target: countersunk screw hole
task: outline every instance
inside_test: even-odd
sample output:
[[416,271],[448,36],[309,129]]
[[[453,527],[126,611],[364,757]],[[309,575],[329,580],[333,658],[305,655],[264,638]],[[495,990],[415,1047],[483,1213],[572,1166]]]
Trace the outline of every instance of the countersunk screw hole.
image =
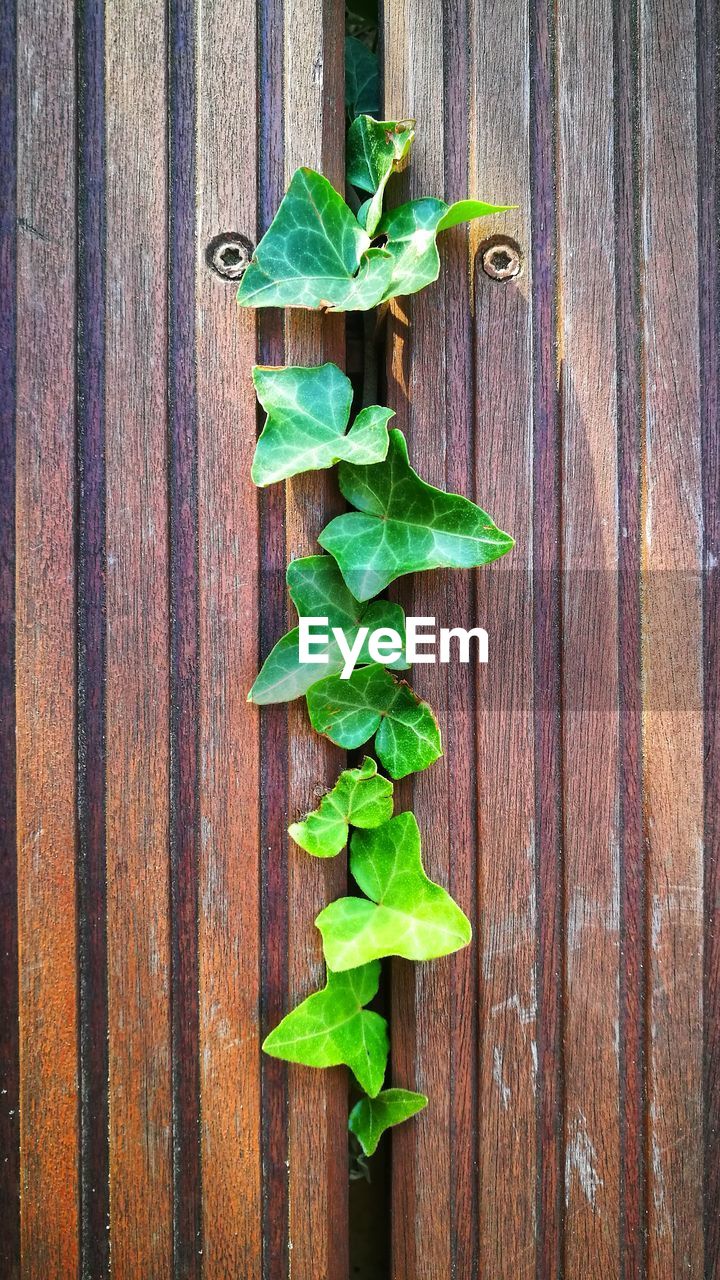
[[522,252],[517,242],[506,237],[496,236],[481,246],[482,264],[483,270],[487,276],[496,281],[507,281],[518,276],[522,267]]
[[236,281],[242,276],[254,252],[253,244],[248,238],[236,232],[223,232],[212,239],[207,246],[205,256],[208,267],[223,280]]

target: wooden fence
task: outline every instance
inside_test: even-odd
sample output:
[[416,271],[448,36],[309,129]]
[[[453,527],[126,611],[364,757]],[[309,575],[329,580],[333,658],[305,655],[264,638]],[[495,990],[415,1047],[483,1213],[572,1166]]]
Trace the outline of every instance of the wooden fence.
[[[336,774],[343,757],[310,731],[301,707],[254,709],[244,699],[259,662],[286,625],[285,562],[308,551],[338,500],[332,480],[306,476],[258,495],[248,479],[257,425],[250,364],[345,362],[345,323],[298,313],[244,313],[205,260],[208,241],[228,229],[256,242],[301,162],[343,184],[343,9],[329,0],[4,0],[2,63],[2,351],[0,865],[0,1260],[7,1280],[163,1280],[344,1280],[349,1275],[425,1280],[720,1277],[720,829],[718,803],[720,636],[720,423],[718,415],[718,15],[711,0],[386,0],[381,37],[386,116],[416,116],[419,132],[406,185],[412,194],[474,195],[518,204],[514,213],[447,234],[440,283],[394,309],[387,338],[387,394],[423,477],[478,499],[518,541],[512,557],[489,572],[419,578],[404,597],[414,613],[491,630],[489,667],[418,668],[414,681],[440,715],[445,759],[402,789],[421,821],[428,872],[450,888],[474,921],[474,946],[433,966],[392,965],[393,1081],[429,1092],[430,1108],[392,1136],[391,1184],[365,1234],[391,1233],[391,1259],[360,1269],[361,1223],[349,1230],[346,1073],[288,1068],[259,1054],[262,1035],[323,976],[313,915],[347,883],[344,862],[316,863],[287,842],[286,826]],[[485,240],[510,235],[522,249],[523,273],[501,284],[481,270]]]

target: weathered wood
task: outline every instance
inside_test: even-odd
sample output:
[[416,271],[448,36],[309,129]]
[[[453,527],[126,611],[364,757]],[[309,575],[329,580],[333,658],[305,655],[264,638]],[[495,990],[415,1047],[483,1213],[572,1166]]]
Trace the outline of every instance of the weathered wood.
[[[702,664],[702,502],[699,410],[696,114],[695,93],[695,7],[687,3],[661,3],[640,13],[640,213],[645,252],[644,361],[643,551],[644,785],[648,884],[650,991],[648,1051],[649,1273],[671,1277],[703,1274],[702,1191],[703,777]],[[677,270],[678,253],[689,244],[694,247]]]
[[[323,1073],[295,1066],[288,1072],[289,1271],[300,1280],[343,1280],[348,1271],[347,1242],[347,1079],[341,1069]],[[344,179],[344,115],[339,106],[344,100],[342,27],[333,0],[286,0],[283,7],[284,149],[285,187],[300,164],[319,169],[342,191]],[[286,838],[288,866],[288,1008],[325,983],[320,938],[312,923],[323,906],[346,891],[347,876],[344,856],[325,863],[309,858]],[[344,761],[341,752],[312,732],[303,702],[289,705],[287,800],[291,819],[314,806],[318,790],[333,784]],[[336,486],[326,473],[301,475],[286,485],[285,530],[286,561],[318,551],[317,536],[328,519],[341,508]],[[285,364],[317,365],[327,360],[344,365],[344,324],[341,317],[322,318],[302,311],[285,313]]]
[[160,3],[106,6],[106,339],[107,649],[106,786],[110,1164],[110,1225],[113,1274],[122,1279],[137,1275],[169,1276],[172,1271],[171,1081],[169,798],[168,490],[167,485],[167,185],[164,81],[156,73],[165,55],[165,8]]
[[21,1201],[22,1274],[31,1280],[75,1274],[79,1260],[79,1217],[77,1083],[77,1018],[75,769],[74,466],[75,176],[74,41],[72,5],[56,0],[41,10],[27,2],[18,5],[17,136],[16,616],[17,809]]
[[0,1152],[0,1263],[9,1280],[18,1280],[20,1269],[19,1027],[17,838],[16,819],[15,615],[15,490],[16,294],[17,285],[16,212],[17,147],[16,142],[16,6],[7,5],[1,18],[0,70],[0,292],[5,302],[5,313],[0,331],[0,456],[4,460],[0,472],[0,777],[4,781],[0,810],[0,1026],[4,1028],[0,1043]]
[[[250,372],[256,357],[256,314],[237,310],[233,288],[211,276],[202,259],[207,242],[223,230],[236,230],[254,240],[256,212],[255,67],[256,49],[255,4],[248,0],[229,11],[220,3],[203,4],[198,11],[196,100],[197,104],[198,224],[196,300],[200,590],[199,595],[199,763],[201,852],[199,874],[201,1129],[203,1208],[203,1275],[262,1276],[262,1244],[260,1117],[260,953],[259,714],[245,699],[258,668],[258,616],[262,601],[257,496],[249,476],[255,437],[256,405]],[[243,146],[244,165],[237,168],[238,104],[249,127]]]
[[[587,7],[561,3],[557,9],[559,181],[558,194],[559,332],[562,432],[562,659],[565,958],[565,1276],[585,1277],[589,1257],[601,1275],[619,1273],[619,914],[620,898],[618,760],[618,561],[613,132],[613,16],[610,2]],[[574,160],[579,151],[584,158],[582,183],[578,183]]]
[[[461,480],[463,493],[474,480],[476,498],[516,540],[515,550],[494,568],[477,574],[477,621],[488,629],[491,640],[489,663],[479,676],[477,763],[481,856],[479,874],[482,911],[476,963],[481,1014],[480,1041],[482,1058],[479,1145],[480,1225],[480,1274],[532,1277],[536,1274],[535,1202],[536,1198],[537,970],[537,862],[533,704],[533,427],[532,384],[532,245],[530,231],[529,72],[527,16],[517,27],[507,60],[498,61],[486,36],[486,18],[481,8],[473,5],[471,20],[470,144],[472,193],[497,202],[518,204],[516,212],[472,225],[470,269],[474,276],[475,470]],[[515,281],[495,282],[482,271],[482,242],[497,233],[511,236],[524,256],[522,273]]]

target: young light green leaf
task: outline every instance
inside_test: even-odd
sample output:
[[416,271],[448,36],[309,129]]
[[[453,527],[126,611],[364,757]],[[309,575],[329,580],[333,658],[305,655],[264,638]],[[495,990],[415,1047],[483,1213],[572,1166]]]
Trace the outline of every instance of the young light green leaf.
[[364,114],[355,119],[348,132],[347,141],[347,178],[352,185],[361,190],[372,193],[372,198],[359,220],[369,235],[373,236],[381,216],[385,187],[392,172],[400,167],[408,152],[414,138],[414,121],[377,121]]
[[306,168],[296,171],[275,217],[243,275],[237,295],[240,306],[300,307],[333,311],[366,310],[376,306],[389,284],[393,262],[385,249],[370,248],[370,238],[357,222],[348,206],[324,176]]
[[325,989],[311,995],[287,1015],[264,1041],[263,1049],[270,1056],[312,1067],[324,1068],[341,1065],[348,1066],[363,1090],[373,1098],[380,1091],[385,1073],[389,1046],[386,1020],[378,1014],[363,1008],[376,996],[381,968],[377,961],[349,972],[337,973],[328,970]]
[[[405,617],[401,605],[385,600],[375,600],[369,603],[360,603],[350,593],[332,556],[321,555],[301,558],[291,562],[286,575],[291,598],[300,617],[328,617],[328,635],[332,637],[332,628],[342,628],[347,645],[352,646],[361,626],[368,628],[370,634],[379,629],[389,628],[397,633],[401,641],[402,655],[386,664],[393,669],[407,669],[408,664],[404,656],[405,640]],[[327,656],[327,664],[300,662],[299,629],[295,627],[276,644],[266,659],[248,695],[248,701],[263,705],[294,700],[306,693],[311,686],[327,676],[341,672],[346,660],[337,641],[332,638],[326,646],[314,649],[315,656]],[[369,636],[358,654],[356,665],[363,666],[374,662],[368,650]]]
[[370,1157],[374,1154],[383,1133],[388,1129],[415,1115],[427,1105],[428,1100],[425,1095],[399,1088],[384,1090],[374,1098],[364,1097],[354,1107],[349,1116],[348,1126],[358,1139],[366,1156]]
[[426,768],[442,755],[440,732],[432,711],[405,683],[398,682],[382,667],[374,665],[357,669],[347,680],[332,676],[318,681],[307,691],[307,704],[312,726],[339,746],[350,749],[361,746],[375,734],[375,751],[381,763],[394,780]]
[[437,489],[421,480],[409,464],[406,441],[398,429],[390,431],[390,447],[385,462],[364,468],[341,463],[338,482],[345,498],[359,510],[335,517],[324,529],[317,540],[336,559],[348,587],[359,601],[371,598],[403,574],[442,567],[467,568],[485,565],[506,553],[515,545],[512,537],[498,529],[490,517],[469,499]]
[[353,393],[351,381],[335,364],[327,363],[318,367],[253,368],[253,380],[258,398],[267,415],[266,423],[257,443],[251,474],[255,484],[262,487],[306,471],[327,468],[342,460],[363,464],[381,461],[386,455],[388,447],[387,423],[394,414],[392,410],[375,406],[362,409],[349,432],[345,433],[349,419]]
[[380,83],[378,57],[363,42],[349,35],[345,40],[345,101],[349,115],[354,118],[362,113],[374,114],[378,112],[380,107]]
[[436,280],[439,274],[440,260],[436,241],[438,233],[462,222],[507,211],[512,206],[495,206],[481,201],[465,200],[449,206],[441,200],[433,198],[424,198],[404,204],[384,214],[374,230],[375,234],[387,237],[386,251],[392,256],[393,265],[384,300],[417,292]]
[[332,857],[339,853],[347,841],[349,824],[359,828],[369,829],[380,826],[393,815],[393,787],[391,782],[378,774],[375,761],[366,756],[360,767],[347,770],[341,773],[334,787],[322,799],[318,808],[306,816],[304,820],[289,826],[289,835],[305,851],[317,857]]
[[406,811],[374,830],[354,832],[351,841],[350,869],[360,888],[370,901],[359,897],[346,897],[333,902],[320,913],[315,922],[322,935],[326,962],[333,970],[343,971],[382,957],[394,955],[417,961],[425,961],[450,954],[469,944],[472,936],[470,922],[445,889],[428,879],[422,864],[420,834],[414,814]]

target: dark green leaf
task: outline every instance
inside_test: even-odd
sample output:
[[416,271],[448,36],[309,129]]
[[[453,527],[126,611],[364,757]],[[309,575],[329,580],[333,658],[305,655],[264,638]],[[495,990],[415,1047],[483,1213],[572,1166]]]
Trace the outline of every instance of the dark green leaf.
[[[347,644],[352,646],[360,626],[368,626],[370,633],[381,628],[390,628],[399,634],[404,655],[387,665],[393,669],[405,669],[409,666],[404,656],[405,634],[405,619],[401,605],[384,600],[361,604],[349,592],[333,557],[322,555],[303,558],[291,562],[287,570],[287,581],[291,597],[300,617],[328,617],[328,635],[334,627],[342,628]],[[299,628],[294,628],[279,641],[268,656],[248,696],[248,700],[260,704],[290,701],[304,695],[310,687],[327,676],[343,670],[345,659],[336,640],[331,638],[326,648],[314,650],[318,657],[325,653],[327,664],[301,663],[299,649]],[[372,662],[366,642],[358,656],[356,665],[366,665]]]
[[318,367],[253,368],[253,378],[258,398],[267,415],[267,421],[258,441],[252,468],[252,480],[259,486],[264,486],[306,471],[328,468],[341,459],[359,464],[381,461],[386,455],[388,446],[387,423],[394,415],[392,410],[373,405],[362,410],[346,435],[353,394],[351,381],[333,364],[327,363]]
[[349,35],[345,40],[345,99],[348,112],[351,118],[364,113],[376,115],[380,107],[380,82],[378,57],[363,42]]
[[374,234],[381,215],[385,187],[392,172],[401,167],[414,138],[413,121],[391,121],[379,122],[363,114],[354,121],[348,133],[347,144],[347,177],[349,182],[360,190],[373,193],[370,203],[358,216],[358,220],[370,235]]
[[333,675],[318,682],[307,691],[307,703],[312,726],[338,745],[350,749],[361,746],[375,734],[375,750],[380,761],[392,778],[397,779],[426,768],[442,754],[439,728],[430,707],[419,699],[405,683],[398,682],[382,667],[374,665],[355,670],[347,681]]
[[318,542],[336,558],[348,587],[357,599],[369,599],[404,574],[441,567],[466,568],[484,565],[507,553],[515,545],[512,537],[498,529],[487,514],[466,498],[445,492],[423,482],[409,464],[405,439],[399,430],[391,430],[387,460],[367,468],[340,464],[339,481],[344,497],[359,510],[335,517],[321,533]]

